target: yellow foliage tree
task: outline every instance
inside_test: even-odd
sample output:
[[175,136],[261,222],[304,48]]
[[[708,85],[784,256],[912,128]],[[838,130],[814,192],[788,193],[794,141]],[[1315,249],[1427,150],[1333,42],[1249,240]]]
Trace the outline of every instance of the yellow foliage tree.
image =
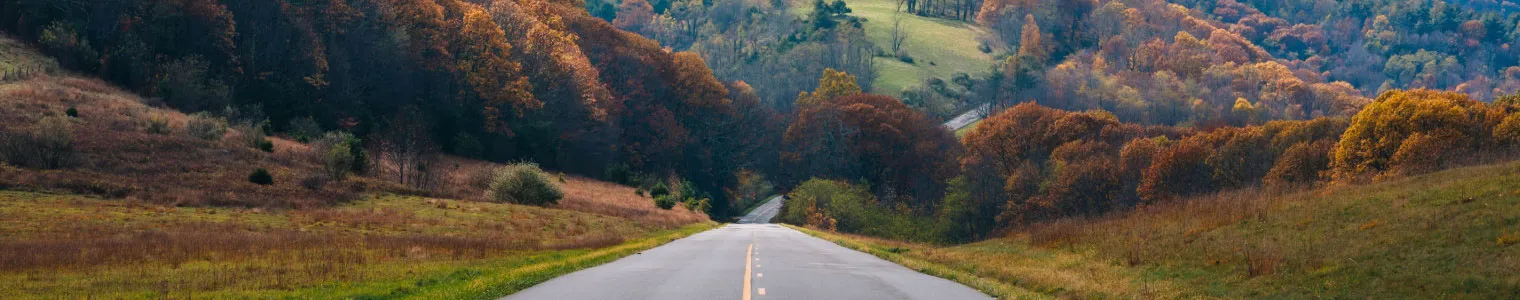
[[845,72],[836,70],[829,68],[824,71],[824,76],[819,80],[819,85],[814,92],[810,93],[804,91],[800,93],[796,102],[797,106],[803,106],[819,104],[832,99],[863,93],[860,87],[856,84],[856,80],[855,76],[850,75]]
[[1369,176],[1377,177],[1386,172],[1412,168],[1416,171],[1430,170],[1424,164],[1458,158],[1464,149],[1471,149],[1486,142],[1491,134],[1487,129],[1488,112],[1483,103],[1469,99],[1465,94],[1421,89],[1409,91],[1394,90],[1384,93],[1355,116],[1336,147],[1332,162],[1334,178],[1339,181],[1357,181]]

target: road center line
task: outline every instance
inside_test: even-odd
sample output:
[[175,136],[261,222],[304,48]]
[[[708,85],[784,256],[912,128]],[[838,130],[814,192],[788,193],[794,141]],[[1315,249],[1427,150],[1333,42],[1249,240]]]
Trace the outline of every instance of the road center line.
[[743,287],[744,291],[742,297],[743,300],[751,300],[751,290],[752,284],[751,279],[754,244],[752,242],[748,248],[746,256],[746,266],[743,281]]

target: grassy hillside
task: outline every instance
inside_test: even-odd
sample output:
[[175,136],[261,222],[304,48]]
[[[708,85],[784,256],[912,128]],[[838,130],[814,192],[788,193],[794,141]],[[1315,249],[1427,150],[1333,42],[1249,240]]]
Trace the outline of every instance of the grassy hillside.
[[1044,224],[1006,238],[956,246],[923,245],[815,231],[815,235],[969,284],[1007,299],[1030,291],[1050,296],[1086,298],[1097,297],[1147,298],[1194,297],[1246,298],[1452,298],[1497,299],[1515,296],[1520,287],[1520,224],[1520,162],[1465,168],[1363,186],[1341,186],[1278,196],[1252,191],[1218,195],[1096,219],[1074,219]]
[[[393,183],[393,175],[378,170],[337,180],[327,177],[320,147],[271,136],[269,152],[250,144],[257,130],[215,123],[224,121],[213,117],[185,115],[98,80],[61,73],[51,60],[11,40],[0,38],[0,64],[6,72],[0,93],[0,157],[40,151],[68,156],[49,169],[0,164],[0,293],[10,299],[90,298],[491,298],[507,294],[559,275],[619,258],[715,226],[705,214],[680,207],[665,211],[632,188],[563,174],[549,175],[565,195],[556,206],[542,207],[485,202],[484,190],[498,164],[445,156],[437,189],[420,190]],[[249,178],[254,169],[268,169],[273,183],[259,185]],[[51,149],[37,142],[61,140],[64,147]]]
[[[920,85],[929,78],[939,78],[949,82],[955,73],[977,74],[986,72],[995,63],[992,56],[979,50],[980,43],[975,38],[983,35],[986,29],[971,23],[935,18],[922,17],[904,12],[902,16],[902,27],[906,37],[903,48],[915,61],[912,65],[891,57],[877,57],[875,61],[879,76],[873,84],[874,93],[894,96],[908,87]],[[893,15],[897,3],[892,0],[846,0],[847,5],[854,11],[850,15],[866,19],[863,29],[876,45],[890,51],[891,32],[893,28]],[[795,12],[804,16],[812,10],[812,1],[794,0]]]

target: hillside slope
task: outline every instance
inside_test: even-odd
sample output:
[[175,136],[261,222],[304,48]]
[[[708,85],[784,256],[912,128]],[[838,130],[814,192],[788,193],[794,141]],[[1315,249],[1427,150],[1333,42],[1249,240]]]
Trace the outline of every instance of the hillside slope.
[[[778,130],[763,122],[771,116],[750,98],[731,96],[726,83],[717,80],[700,55],[668,52],[654,41],[621,30],[586,13],[579,1],[543,0],[507,1],[421,0],[289,1],[188,0],[184,1],[131,0],[110,2],[82,1],[49,2],[13,1],[0,3],[0,30],[37,45],[65,69],[94,76],[179,110],[223,116],[229,107],[271,131],[298,139],[320,137],[323,131],[346,131],[363,140],[365,149],[387,138],[416,140],[424,154],[419,172],[437,171],[432,154],[441,153],[494,161],[528,161],[568,173],[604,177],[612,170],[676,182],[689,181],[712,202],[710,213],[725,218],[731,211],[729,190],[737,188],[736,173],[764,167],[762,140],[732,140],[723,137]],[[428,180],[405,182],[411,188],[430,189]]]
[[1520,162],[1456,169],[1365,186],[1339,186],[1279,196],[1253,191],[1224,194],[1095,219],[1073,219],[1043,224],[1004,238],[957,246],[934,246],[815,231],[810,232],[845,245],[980,288],[1005,299],[1026,289],[1061,297],[1173,298],[1178,297],[1265,298],[1430,298],[1494,299],[1514,297],[1520,288],[1520,238]]
[[[0,293],[17,299],[96,298],[361,298],[370,297],[469,298],[501,296],[552,277],[628,255],[713,226],[705,214],[678,207],[666,211],[633,188],[579,177],[559,175],[564,198],[551,208],[486,202],[481,178],[489,179],[499,164],[447,157],[440,190],[418,190],[393,183],[391,175],[380,171],[335,180],[327,177],[319,147],[273,136],[267,153],[244,137],[258,131],[229,129],[221,118],[186,114],[146,103],[153,102],[96,79],[73,76],[57,69],[56,63],[13,40],[0,38],[0,66],[6,66],[6,81],[0,83],[0,157],[6,162],[28,162],[39,152],[62,158],[46,167],[0,163],[0,254]],[[270,171],[272,184],[255,184],[250,178],[257,168]]]

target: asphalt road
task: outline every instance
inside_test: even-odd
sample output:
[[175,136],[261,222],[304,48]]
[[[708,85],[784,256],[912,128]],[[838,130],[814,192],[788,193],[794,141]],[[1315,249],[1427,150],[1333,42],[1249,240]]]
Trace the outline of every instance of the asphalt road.
[[984,104],[974,109],[968,111],[944,123],[943,126],[952,131],[958,130],[978,121],[982,119],[990,113],[990,107],[988,104]]
[[991,298],[969,287],[947,280],[926,275],[861,252],[854,251],[779,225],[765,223],[779,211],[781,197],[775,197],[740,220],[751,224],[734,224],[694,235],[606,264],[559,277],[502,299],[746,299],[987,299]]
[[750,213],[740,218],[738,223],[743,224],[763,224],[770,223],[770,220],[776,216],[779,212],[784,199],[782,196],[776,196],[769,199],[764,203],[749,212]]

